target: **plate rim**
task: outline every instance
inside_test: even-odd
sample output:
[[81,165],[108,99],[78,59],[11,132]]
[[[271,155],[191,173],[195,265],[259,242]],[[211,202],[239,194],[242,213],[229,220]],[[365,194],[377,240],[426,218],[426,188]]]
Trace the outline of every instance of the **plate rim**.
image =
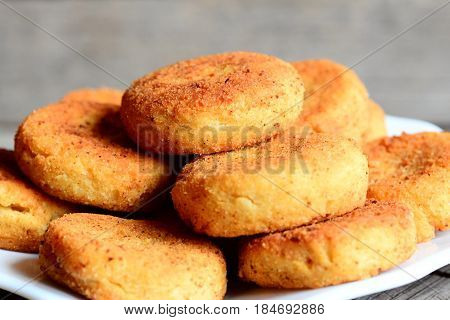
[[[419,244],[416,253],[409,259],[400,265],[408,271],[415,274],[416,278],[401,276],[399,272],[406,274],[396,267],[373,277],[365,279],[317,289],[305,290],[292,290],[270,294],[270,298],[267,294],[265,299],[275,300],[280,299],[351,299],[358,298],[399,287],[417,281],[438,269],[450,263],[450,231],[438,232],[436,238],[426,243]],[[83,299],[79,295],[49,280],[39,280],[32,286],[27,285],[17,290],[25,282],[31,279],[22,274],[13,274],[18,270],[12,269],[12,274],[3,274],[0,278],[0,288],[28,299],[47,299],[52,300],[75,299]],[[389,135],[399,135],[401,130],[410,133],[425,131],[442,131],[442,129],[433,123],[417,119],[386,115],[386,121]],[[0,249],[0,270],[6,269],[3,263],[5,255],[14,261],[14,256],[28,259],[34,258],[36,263],[37,254],[16,252]],[[448,248],[437,249],[414,262],[414,258],[428,247],[438,246],[441,241],[448,244]],[[239,299],[261,299],[261,294],[251,297],[240,295],[235,296],[227,294],[226,299],[234,300]],[[397,122],[411,125],[408,129],[394,130],[388,125]],[[402,280],[394,283],[383,282],[383,278],[388,278],[397,277]],[[385,283],[374,288],[372,282]],[[257,288],[261,292],[275,290]],[[311,296],[302,296],[306,292]],[[424,264],[428,266],[425,269]]]

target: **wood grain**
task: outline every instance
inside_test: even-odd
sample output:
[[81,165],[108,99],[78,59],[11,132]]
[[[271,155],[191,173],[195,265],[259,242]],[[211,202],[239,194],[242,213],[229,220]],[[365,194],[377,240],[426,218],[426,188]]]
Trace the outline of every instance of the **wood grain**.
[[[353,64],[444,2],[440,0],[325,1],[265,0],[250,3],[237,0],[221,1],[147,1],[93,0],[89,1],[9,0],[10,5],[53,35],[84,55],[127,84],[151,70],[178,60],[204,54],[235,50],[250,50],[273,54],[289,61],[322,57],[331,58],[348,65]],[[0,4],[0,118],[3,130],[10,131],[32,110],[57,99],[72,88],[103,86],[125,87],[124,85],[10,9]],[[366,84],[372,96],[390,114],[419,118],[434,122],[448,129],[450,125],[450,65],[449,61],[450,43],[450,7],[447,7],[408,32],[388,46],[364,61],[355,68]],[[367,297],[367,299],[450,299],[449,265],[420,281],[403,287]],[[10,140],[0,142],[2,146],[13,147]]]
[[361,298],[359,299],[376,300],[400,300],[413,299],[426,300],[431,299],[446,300],[450,300],[450,265],[447,266],[439,270],[420,280],[404,286]]

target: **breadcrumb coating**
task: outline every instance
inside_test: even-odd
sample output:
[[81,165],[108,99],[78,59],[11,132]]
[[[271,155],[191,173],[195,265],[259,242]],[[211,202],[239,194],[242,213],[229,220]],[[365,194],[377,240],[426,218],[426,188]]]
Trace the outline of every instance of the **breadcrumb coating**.
[[298,120],[297,126],[308,126],[317,132],[340,135],[348,138],[352,138],[359,143],[363,142],[363,137],[369,126],[368,94],[364,85],[354,71],[344,66],[330,60],[321,59],[323,60],[309,60],[296,62],[292,63],[303,79],[305,87],[305,94],[303,110]]
[[263,287],[290,288],[317,288],[366,278],[376,275],[385,270],[392,268],[409,258],[414,252],[416,248],[416,236],[413,215],[405,206],[396,203],[368,201],[366,205],[342,216],[333,218],[327,221],[243,241],[239,256],[239,275],[244,280],[254,282]]
[[72,214],[56,220],[51,223],[40,249],[40,260],[41,270],[52,279],[91,299],[149,299],[153,300],[178,299],[222,299],[226,290],[226,267],[224,258],[220,250],[209,241],[189,234],[177,221],[153,220],[128,220],[105,215],[89,214]]
[[206,154],[231,150],[265,141],[294,123],[302,110],[303,96],[303,84],[297,72],[290,64],[275,57],[257,53],[245,52],[232,52],[205,56],[179,62],[162,68],[136,80],[124,94],[121,111],[122,120],[131,138],[140,144],[142,148],[161,153],[182,154]]
[[368,197],[383,200],[391,200],[401,202],[408,206],[414,214],[416,223],[419,242],[427,241],[434,237],[434,230],[448,230],[450,223],[450,133],[446,132],[436,133],[403,134],[400,136],[378,139],[366,145],[365,150],[369,160],[369,181]]
[[39,190],[27,180],[20,171],[15,162],[13,152],[8,150],[0,149],[0,248],[17,251],[28,252],[37,252],[44,233],[47,228],[50,221],[63,215],[64,214],[76,211],[75,207],[67,203],[62,202],[47,195]]
[[330,216],[340,215],[364,204],[368,185],[368,166],[366,157],[358,146],[350,139],[314,133],[304,138],[295,134],[284,139],[280,136],[265,144],[232,152],[204,156],[185,166],[172,191],[172,199],[181,218],[197,232],[216,237],[233,237],[282,230],[324,219]]
[[[170,171],[167,164],[158,157],[137,152],[137,148],[125,134],[119,116],[119,105],[95,102],[92,98],[81,100],[67,97],[58,102],[36,110],[24,120],[17,132],[15,142],[15,153],[18,163],[22,170],[34,183],[53,196],[76,203],[91,205],[114,211],[134,211],[144,205],[168,186],[171,180]],[[104,92],[100,89],[100,100],[104,100]],[[90,91],[89,95],[94,95],[96,91]]]

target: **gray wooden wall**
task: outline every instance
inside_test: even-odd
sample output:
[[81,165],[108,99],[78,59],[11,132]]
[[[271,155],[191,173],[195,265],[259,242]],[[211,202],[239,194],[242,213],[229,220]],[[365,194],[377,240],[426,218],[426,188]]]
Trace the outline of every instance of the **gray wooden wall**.
[[[327,57],[351,65],[447,0],[322,1],[267,0],[259,1],[165,1],[161,0],[143,1],[96,0],[90,1],[4,0],[18,11],[97,63],[126,84],[153,69],[178,60],[204,54],[235,50],[252,50],[276,55],[287,60]],[[450,5],[357,66],[356,70],[366,83],[372,96],[391,114],[426,119],[445,126],[450,124]],[[57,99],[65,92],[77,87],[106,86],[124,87],[124,85],[0,3],[0,118],[2,123],[10,122],[12,127],[34,108]]]
[[[104,86],[125,87],[121,82],[127,83],[153,69],[178,60],[204,54],[235,50],[253,50],[276,55],[288,60],[328,57],[350,66],[447,0],[347,0],[325,1],[264,0],[255,2],[234,0],[194,1],[134,0],[130,1],[108,0],[74,1],[26,0],[0,0],[0,146],[12,148],[12,135],[18,122],[34,108],[58,99],[65,92],[77,87]],[[425,119],[450,128],[450,5],[357,66],[356,70],[364,80],[372,96],[391,114]],[[373,296],[370,298],[435,298],[429,295],[437,291],[444,297],[448,297],[448,272],[439,271],[443,278],[436,280],[436,273],[423,282]],[[66,47],[22,17],[1,4],[5,1],[22,14],[100,65],[122,81],[117,80]]]

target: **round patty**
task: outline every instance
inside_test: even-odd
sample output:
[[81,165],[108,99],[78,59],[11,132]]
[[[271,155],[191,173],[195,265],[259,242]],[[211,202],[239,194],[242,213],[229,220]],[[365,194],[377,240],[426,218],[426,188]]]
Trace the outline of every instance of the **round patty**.
[[400,136],[384,138],[369,143],[365,149],[369,159],[370,184],[367,197],[382,200],[392,200],[401,202],[408,206],[414,214],[419,242],[427,241],[434,237],[434,230],[448,230],[450,225],[450,132],[435,133],[404,134]]
[[40,191],[27,180],[20,171],[15,162],[13,152],[0,149],[0,248],[4,249],[27,252],[37,252],[44,233],[47,228],[50,221],[61,216],[66,213],[74,212],[75,208],[68,204],[62,202],[47,195]]
[[37,110],[27,117],[18,130],[15,141],[15,155],[22,170],[33,182],[50,194],[61,199],[77,203],[95,206],[116,211],[135,211],[162,192],[170,182],[170,171],[167,165],[156,157],[137,152],[137,148],[126,135],[123,130],[119,115],[119,105],[95,102],[94,99],[81,100],[65,98],[59,102]]
[[416,248],[416,236],[413,216],[407,208],[395,203],[369,203],[365,206],[357,209],[343,216],[337,217],[327,221],[282,232],[263,236],[243,241],[239,256],[239,274],[242,279],[253,282],[264,287],[289,288],[317,288],[366,278],[377,274],[393,267],[409,258],[414,252]]
[[245,52],[233,52],[204,56],[179,62],[162,68],[136,80],[124,94],[121,111],[122,120],[131,138],[140,144],[145,149],[161,153],[186,154],[206,154],[236,149],[241,147],[255,144],[266,140],[294,123],[302,110],[303,96],[303,84],[297,72],[290,64],[275,57],[257,53]]
[[364,133],[368,130],[369,122],[368,95],[366,88],[355,72],[342,65],[329,60],[306,60],[292,63],[303,79],[305,87],[305,96],[304,100],[303,111],[298,121],[297,126],[310,126],[314,131],[324,133],[340,135],[353,139],[358,142],[362,141]]
[[175,221],[150,220],[127,220],[110,216],[91,214],[72,214],[56,220],[50,224],[40,250],[40,260],[41,270],[51,278],[90,299],[155,299],[161,300],[170,299],[222,299],[226,290],[226,265],[221,251],[209,241],[191,235]]
[[217,237],[234,237],[287,229],[331,216],[342,214],[364,204],[368,183],[368,168],[367,159],[358,146],[350,139],[328,136],[314,133],[303,138],[297,134],[282,135],[271,141],[262,145],[237,151],[204,156],[185,166],[172,191],[173,202],[182,219],[197,232]]

